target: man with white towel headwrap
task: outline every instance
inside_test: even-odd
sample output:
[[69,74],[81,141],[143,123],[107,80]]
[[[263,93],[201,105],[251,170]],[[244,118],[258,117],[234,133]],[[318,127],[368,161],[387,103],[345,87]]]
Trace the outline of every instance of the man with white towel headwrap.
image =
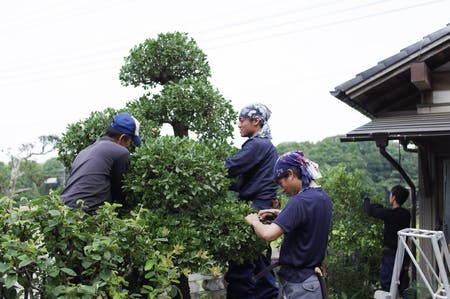
[[[225,161],[225,166],[228,170],[229,177],[236,177],[237,181],[230,186],[231,190],[238,192],[240,200],[246,201],[257,210],[272,208],[278,186],[273,180],[273,168],[278,157],[277,152],[271,141],[270,129],[267,122],[272,112],[264,105],[260,103],[253,103],[243,108],[239,115],[239,127],[241,136],[248,138],[242,146],[240,152]],[[253,261],[248,261],[243,264],[230,261],[228,271],[225,276],[227,283],[227,298],[248,299],[267,299],[276,297],[278,292],[274,274],[272,270],[255,282],[252,277],[271,264],[271,250],[269,245],[266,255],[261,255]]]

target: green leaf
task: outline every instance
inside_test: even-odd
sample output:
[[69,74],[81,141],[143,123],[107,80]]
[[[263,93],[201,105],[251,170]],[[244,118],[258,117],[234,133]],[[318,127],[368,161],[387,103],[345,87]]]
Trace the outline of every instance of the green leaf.
[[82,264],[83,268],[85,269],[89,268],[92,264],[92,262],[84,260],[83,259]]
[[61,268],[60,270],[71,276],[77,276],[76,272],[74,270],[67,268]]
[[8,275],[4,278],[5,286],[8,289],[12,287],[16,284],[17,280],[17,274],[13,273],[15,274],[6,274]]
[[95,287],[84,285],[83,285],[79,288],[81,289],[90,295],[94,295],[96,292],[96,291]]
[[109,251],[105,251],[103,256],[105,256],[103,257],[107,260],[110,260],[111,258],[111,252]]
[[3,273],[9,269],[10,269],[10,266],[9,265],[4,263],[0,263],[0,273]]
[[23,260],[19,263],[19,268],[25,267],[26,266],[32,263],[32,261],[28,258],[27,258]]
[[47,272],[49,276],[54,278],[55,276],[56,278],[59,273],[59,269],[55,268],[57,269],[52,269]]
[[94,254],[90,256],[93,260],[99,261],[103,258],[101,256],[97,254]]
[[109,270],[104,270],[102,271],[101,271],[99,275],[101,279],[105,280],[103,281],[108,281],[110,278],[112,274],[113,273]]
[[57,210],[51,210],[47,212],[49,213],[49,214],[53,216],[59,216],[61,213]]
[[147,271],[152,269],[155,263],[155,261],[153,260],[147,260],[146,265],[145,263],[145,268],[143,268]]

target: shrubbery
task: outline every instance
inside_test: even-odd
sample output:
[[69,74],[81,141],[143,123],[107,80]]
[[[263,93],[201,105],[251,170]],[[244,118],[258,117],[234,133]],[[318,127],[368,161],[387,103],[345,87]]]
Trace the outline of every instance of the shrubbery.
[[382,222],[369,217],[363,210],[363,202],[361,196],[362,191],[374,193],[361,184],[360,172],[350,173],[342,166],[327,168],[323,173],[324,177],[321,182],[333,202],[332,229],[330,234],[328,250],[325,262],[328,268],[330,287],[330,297],[334,299],[347,298],[372,298],[375,291],[379,285],[379,271],[381,254],[382,230]]
[[[212,272],[216,274],[224,268],[228,260],[241,260],[252,257],[265,248],[265,244],[258,239],[244,220],[244,216],[251,211],[247,203],[238,201],[227,191],[231,181],[227,178],[227,172],[224,166],[224,159],[230,149],[227,145],[213,141],[207,142],[200,142],[187,138],[181,138],[169,136],[154,139],[137,149],[132,158],[133,169],[126,175],[125,184],[129,194],[128,198],[132,209],[137,205],[148,209],[156,216],[147,218],[147,226],[166,230],[171,233],[168,243],[183,249],[183,255],[177,259],[176,264],[191,271]],[[198,259],[202,255],[206,259]],[[153,230],[147,233],[154,234]]]
[[[15,298],[19,296],[45,298],[87,298],[98,297],[129,298],[154,298],[158,296],[172,298],[177,294],[180,277],[194,271],[220,274],[224,272],[226,263],[229,259],[248,258],[264,248],[264,243],[258,240],[242,217],[250,211],[247,205],[235,201],[232,195],[226,191],[227,179],[214,144],[197,143],[191,140],[173,137],[161,137],[141,148],[133,156],[134,167],[125,180],[132,204],[128,207],[129,212],[120,217],[118,211],[124,211],[123,207],[107,204],[93,216],[65,207],[56,193],[32,200],[1,198],[0,203],[0,271],[1,295],[7,298]],[[374,221],[362,211],[361,192],[363,188],[358,174],[347,173],[342,166],[323,170],[324,177],[319,182],[329,194],[333,202],[332,229],[326,261],[329,273],[331,298],[370,298],[377,287],[378,278],[382,224]],[[167,159],[175,159],[178,169],[167,170]],[[181,179],[172,178],[169,173],[177,173]],[[157,155],[164,147],[165,155]]]
[[22,293],[27,298],[34,296],[41,298],[89,298],[96,297],[134,298],[162,296],[174,297],[178,291],[179,279],[194,271],[218,275],[223,273],[228,260],[244,260],[265,249],[265,243],[258,239],[244,220],[244,216],[251,211],[248,204],[236,201],[232,194],[227,191],[229,183],[223,164],[226,146],[212,142],[208,143],[198,142],[191,139],[166,136],[157,138],[136,150],[132,157],[132,168],[125,178],[126,190],[128,194],[125,206],[105,204],[94,216],[65,207],[56,194],[30,200],[24,198],[18,201],[2,197],[0,206],[1,220],[0,279],[3,294]]
[[95,297],[126,298],[140,298],[143,293],[150,298],[165,294],[170,299],[176,292],[175,286],[180,270],[172,266],[177,254],[177,249],[166,245],[164,239],[153,238],[145,232],[151,229],[141,220],[149,211],[143,210],[138,214],[126,219],[119,219],[115,210],[116,206],[106,205],[98,211],[98,215],[90,216],[81,211],[65,207],[57,195],[51,195],[32,200],[22,199],[18,201],[4,197],[0,201],[1,227],[0,272],[1,296],[8,298],[18,298],[20,294],[26,298],[91,298]]

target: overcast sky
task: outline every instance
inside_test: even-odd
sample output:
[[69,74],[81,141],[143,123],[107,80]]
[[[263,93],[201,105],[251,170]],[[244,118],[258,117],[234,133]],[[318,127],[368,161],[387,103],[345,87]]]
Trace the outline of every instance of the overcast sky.
[[[36,142],[38,136],[52,134],[62,135],[68,124],[87,118],[92,111],[101,111],[108,107],[119,108],[142,94],[142,90],[121,86],[118,73],[131,48],[161,33],[178,31],[188,33],[206,54],[212,71],[211,82],[234,107],[238,112],[245,104],[257,101],[265,104],[272,110],[271,125],[274,145],[289,141],[319,141],[326,137],[344,134],[370,120],[332,96],[328,93],[342,83],[431,33],[445,27],[449,22],[450,0],[396,0],[388,1],[364,0],[340,1],[322,0],[313,1],[293,0],[229,0],[225,1],[175,0],[158,1],[142,0],[16,0],[1,2],[0,7],[0,94],[2,139],[0,149],[4,152],[9,149],[13,152],[23,143]],[[240,145],[243,140],[236,131],[236,144]]]

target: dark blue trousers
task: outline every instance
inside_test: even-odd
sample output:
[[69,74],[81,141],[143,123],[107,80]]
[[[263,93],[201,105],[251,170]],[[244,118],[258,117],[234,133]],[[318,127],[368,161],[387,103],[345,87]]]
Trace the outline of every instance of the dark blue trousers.
[[[395,256],[383,255],[381,263],[381,270],[380,277],[381,285],[383,290],[389,292],[393,271],[395,260]],[[402,297],[406,299],[407,295],[405,291],[408,287],[409,283],[409,278],[408,274],[407,261],[404,261],[400,274],[399,281],[400,282],[398,288],[399,293]]]
[[278,294],[278,289],[273,271],[269,272],[263,277],[256,282],[254,282],[253,277],[268,266],[271,264],[271,250],[269,245],[265,255],[260,255],[257,259],[252,262],[246,262],[242,264],[237,264],[236,262],[230,261],[228,271],[225,276],[225,279],[228,284],[227,287],[227,299],[269,299],[276,298]]

